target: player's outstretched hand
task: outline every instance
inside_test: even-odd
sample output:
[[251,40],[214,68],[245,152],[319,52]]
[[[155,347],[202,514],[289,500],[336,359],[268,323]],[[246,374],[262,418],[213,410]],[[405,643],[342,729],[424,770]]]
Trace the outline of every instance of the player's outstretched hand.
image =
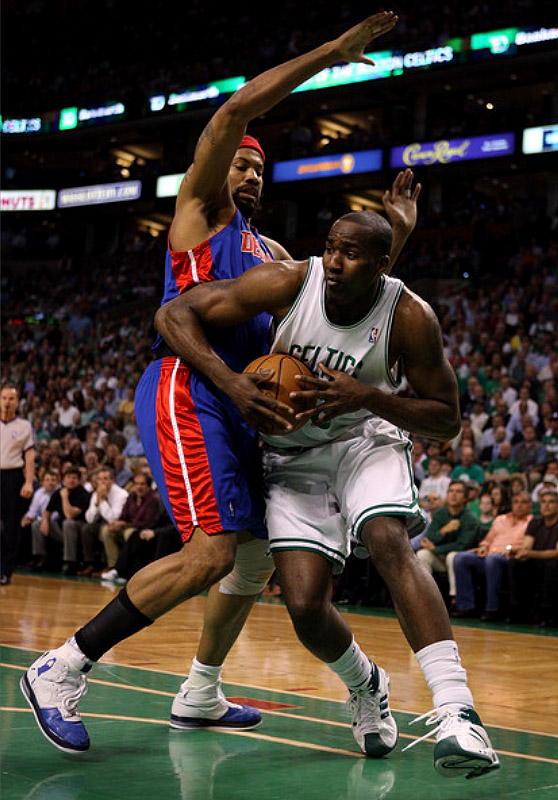
[[371,388],[342,371],[331,369],[320,363],[319,368],[329,379],[324,380],[318,378],[303,376],[296,376],[302,388],[290,394],[291,399],[307,399],[313,407],[318,402],[318,408],[311,408],[307,411],[296,414],[295,419],[296,424],[307,421],[313,417],[313,425],[321,425],[339,415],[356,411],[364,407],[370,393]]
[[363,63],[373,66],[375,61],[364,55],[365,48],[371,41],[388,32],[396,25],[398,18],[393,11],[383,11],[367,18],[344,33],[335,40],[335,45],[340,61]]
[[414,175],[410,168],[399,172],[394,181],[391,188],[385,192],[382,199],[385,211],[393,227],[399,227],[410,233],[414,229],[417,219],[417,201],[422,187],[418,182],[413,190]]
[[292,418],[294,423],[294,410],[289,406],[266,395],[258,389],[258,384],[263,383],[270,380],[275,370],[269,369],[251,373],[239,373],[232,384],[227,388],[227,393],[239,410],[245,420],[251,425],[258,430],[264,431],[270,428],[279,426],[286,433],[290,431],[293,426],[285,417]]

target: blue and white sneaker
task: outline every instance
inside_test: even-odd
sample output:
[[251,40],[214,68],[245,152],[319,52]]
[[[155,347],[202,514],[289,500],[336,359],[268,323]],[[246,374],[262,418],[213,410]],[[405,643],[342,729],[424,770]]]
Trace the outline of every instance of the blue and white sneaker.
[[395,748],[398,738],[398,729],[389,707],[389,693],[390,679],[386,672],[372,663],[372,673],[365,691],[361,693],[351,692],[348,703],[353,713],[353,734],[362,751],[370,757],[378,758],[386,755]]
[[249,730],[258,726],[262,720],[261,713],[253,707],[229,702],[222,692],[220,680],[216,683],[199,687],[193,687],[186,678],[173,701],[169,726],[176,729],[189,730],[208,728],[216,730]]
[[87,691],[87,687],[85,674],[92,666],[83,655],[66,642],[62,647],[46,652],[35,661],[20,680],[20,687],[32,710],[43,735],[56,747],[65,752],[80,753],[89,749],[90,743],[89,737],[79,715],[78,704]]
[[426,725],[437,725],[434,729],[404,748],[405,750],[436,734],[436,743],[434,749],[434,765],[437,772],[444,777],[451,778],[463,776],[467,779],[478,777],[499,768],[499,759],[492,747],[490,740],[477,713],[473,708],[451,704],[439,707],[413,720],[412,724],[424,719]]

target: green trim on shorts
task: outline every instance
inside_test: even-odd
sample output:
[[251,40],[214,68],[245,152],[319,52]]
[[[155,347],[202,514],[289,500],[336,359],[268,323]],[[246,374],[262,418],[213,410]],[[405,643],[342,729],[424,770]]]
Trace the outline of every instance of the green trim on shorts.
[[398,289],[389,312],[387,326],[387,332],[385,338],[384,361],[386,374],[390,383],[396,388],[400,386],[401,382],[400,371],[399,374],[398,379],[394,379],[389,364],[389,348],[393,323],[395,312],[397,306],[403,290],[403,284],[401,283]]
[[378,516],[416,516],[420,514],[420,508],[416,502],[407,506],[400,504],[373,506],[361,512],[352,527],[351,534],[360,542],[360,533],[363,526],[369,520]]
[[[270,541],[270,550],[273,555],[274,550],[281,551],[304,551],[316,553],[324,558],[333,564],[334,568],[341,567],[340,571],[334,571],[334,574],[340,574],[346,563],[346,558],[345,554],[327,547],[316,542],[309,542],[300,543],[300,540],[290,539],[282,539],[272,543]],[[299,542],[296,546],[292,543]],[[280,543],[276,546],[273,546],[278,542]]]
[[[405,453],[407,461],[407,466],[409,475],[409,479],[412,492],[413,501],[418,504],[419,500],[419,495],[414,479],[412,465],[412,442],[408,441],[405,445]],[[400,429],[398,429],[399,434],[403,439],[403,435]]]

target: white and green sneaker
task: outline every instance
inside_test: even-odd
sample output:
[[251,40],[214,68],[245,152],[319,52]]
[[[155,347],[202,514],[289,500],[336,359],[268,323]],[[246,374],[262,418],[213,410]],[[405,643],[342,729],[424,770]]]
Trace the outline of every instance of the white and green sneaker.
[[434,767],[441,776],[449,778],[464,776],[469,779],[483,775],[499,768],[499,760],[492,746],[489,738],[476,711],[472,708],[453,704],[442,706],[416,718],[410,724],[425,720],[425,725],[437,725],[435,729],[427,733],[404,748],[405,751],[435,734],[436,742],[434,749]]
[[390,679],[386,672],[371,663],[372,672],[367,687],[362,693],[351,692],[348,703],[353,713],[353,734],[362,751],[370,757],[378,758],[386,755],[395,748],[398,738],[398,729],[389,707],[389,695]]

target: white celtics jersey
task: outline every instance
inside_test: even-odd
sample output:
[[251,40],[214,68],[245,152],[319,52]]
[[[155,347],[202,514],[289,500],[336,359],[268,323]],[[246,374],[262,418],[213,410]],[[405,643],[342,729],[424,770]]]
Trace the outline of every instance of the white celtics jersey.
[[[277,328],[271,351],[288,353],[305,362],[316,376],[324,377],[317,366],[321,362],[333,369],[344,371],[370,386],[392,393],[399,386],[399,377],[390,369],[388,354],[391,330],[396,307],[404,286],[400,280],[382,275],[374,304],[363,320],[348,326],[336,325],[328,319],[325,307],[325,282],[321,257],[312,257],[300,291],[288,312]],[[290,434],[278,436],[263,436],[264,440],[275,448],[311,447],[342,437],[362,421],[369,420],[373,431],[397,430],[392,424],[363,409],[355,412],[339,416],[321,426],[313,426],[309,421],[303,428]]]

